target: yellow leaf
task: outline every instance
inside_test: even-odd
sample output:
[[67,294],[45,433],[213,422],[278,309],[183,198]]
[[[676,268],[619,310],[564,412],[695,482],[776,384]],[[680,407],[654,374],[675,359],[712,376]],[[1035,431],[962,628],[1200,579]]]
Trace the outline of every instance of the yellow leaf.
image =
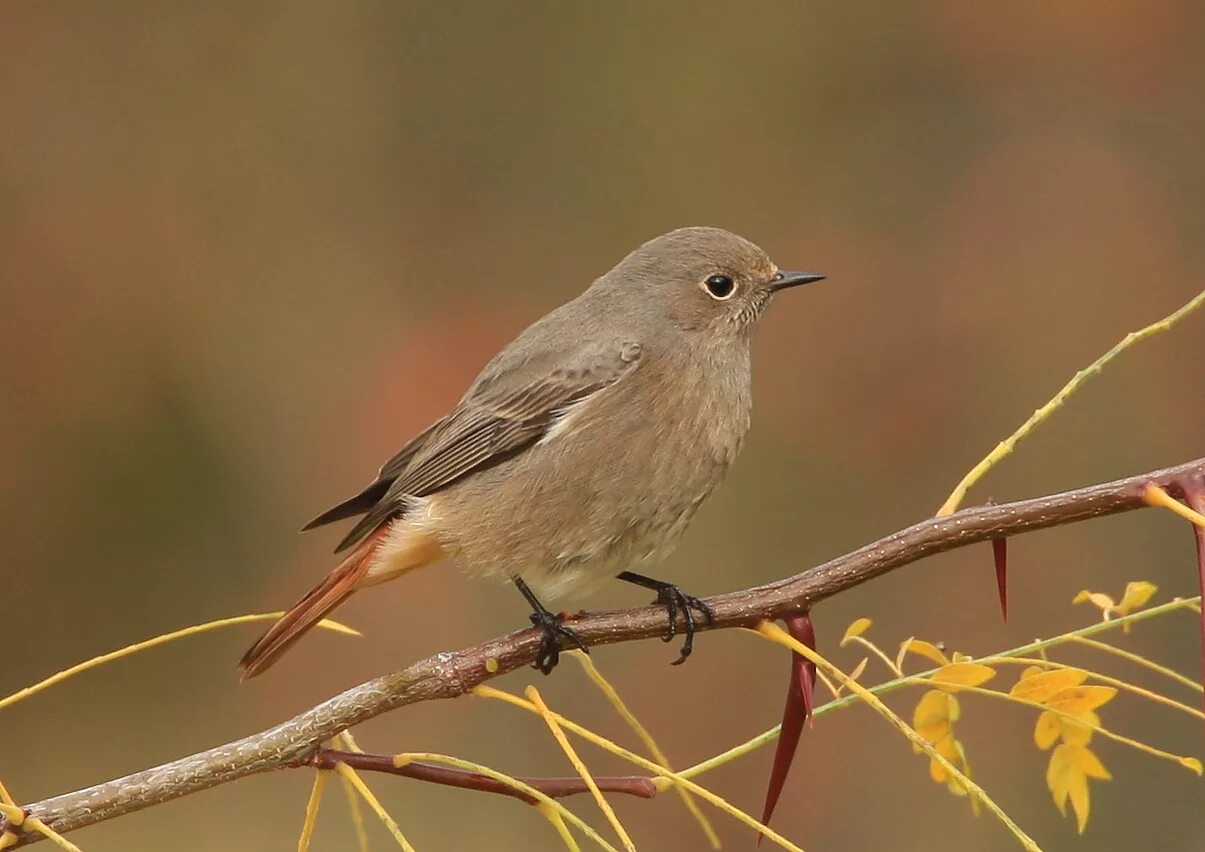
[[1100,727],[1100,719],[1098,714],[1090,710],[1077,715],[1077,721],[1065,718],[1058,719],[1061,730],[1062,738],[1064,743],[1071,746],[1086,746],[1092,738],[1095,728]]
[[1068,790],[1072,808],[1076,815],[1078,832],[1082,834],[1087,826],[1090,808],[1089,790],[1087,777],[1076,768],[1068,771]]
[[923,694],[913,714],[913,727],[920,727],[950,720],[950,708],[952,697],[940,691],[930,690]]
[[955,691],[960,687],[967,686],[974,687],[982,684],[994,677],[996,671],[988,666],[980,664],[963,662],[956,662],[940,669],[931,675],[930,679],[941,688]]
[[1181,765],[1195,772],[1200,776],[1203,774],[1203,767],[1201,761],[1195,758],[1189,757],[1184,757],[1179,760]]
[[1081,746],[1067,745],[1069,760],[1074,766],[1087,777],[1103,780],[1110,780],[1112,777],[1098,757],[1091,749]]
[[947,788],[953,795],[961,797],[967,796],[968,792],[963,783],[956,776],[951,776],[947,782]]
[[934,744],[935,751],[952,763],[957,764],[961,756],[957,741],[952,732]]
[[[960,756],[960,765],[967,778],[970,779],[972,775],[963,743],[959,742],[957,744]],[[969,792],[964,784],[953,779],[948,786],[951,792],[959,796],[966,796]],[[979,800],[977,796],[970,797],[973,815],[978,817],[980,812],[980,807]]]
[[925,657],[939,665],[944,666],[950,662],[944,653],[933,644],[924,640],[910,639],[902,643],[899,657],[897,662],[902,662],[904,655],[910,652]]
[[1054,802],[1060,813],[1065,815],[1065,806],[1069,791],[1069,784],[1067,771],[1068,767],[1064,752],[1064,746],[1059,746],[1052,754],[1047,768],[1046,779],[1048,787],[1052,794]]
[[1039,749],[1044,750],[1050,749],[1058,739],[1061,729],[1059,717],[1055,714],[1048,711],[1045,711],[1039,715],[1036,725],[1034,735],[1035,743]]
[[863,617],[856,620],[849,625],[839,645],[844,646],[853,639],[863,634],[873,623],[871,619]]
[[1061,813],[1065,813],[1065,803],[1069,799],[1077,820],[1078,831],[1082,833],[1086,827],[1090,812],[1089,777],[1105,780],[1111,777],[1094,753],[1086,747],[1063,744],[1054,749],[1047,771],[1047,784]]
[[1051,708],[1073,716],[1078,716],[1088,711],[1096,709],[1114,698],[1118,690],[1112,687],[1092,685],[1073,687],[1061,690],[1050,697],[1045,703]]
[[1145,605],[1158,590],[1157,586],[1149,582],[1143,581],[1128,582],[1121,601],[1114,609],[1119,614],[1128,614],[1139,609]]
[[[966,766],[965,751],[951,732],[939,740],[933,743],[934,750],[952,764],[966,773]],[[952,793],[961,796],[966,796],[966,790],[962,783],[935,759],[931,758],[930,763],[930,777],[937,783],[946,784]]]
[[1019,680],[1024,680],[1047,671],[1047,669],[1032,664],[1024,669],[1021,674]]
[[[928,725],[916,726],[915,729],[918,735],[925,740],[931,743],[936,742],[951,734],[952,729],[948,722],[944,721]],[[924,750],[919,748],[913,749],[918,752]]]
[[857,681],[863,673],[868,664],[868,658],[864,657],[854,669],[849,674],[849,678],[854,681]]
[[1011,696],[1038,703],[1044,703],[1054,694],[1068,688],[1078,686],[1089,677],[1086,671],[1071,668],[1043,671],[1027,676],[1023,674],[1021,679],[1009,690]]
[[1114,600],[1106,594],[1082,590],[1073,599],[1072,604],[1078,604],[1087,601],[1098,607],[1098,608],[1107,613],[1113,610],[1115,606]]
[[952,720],[957,717],[959,711],[957,703],[952,697],[940,691],[932,690],[924,694],[914,710],[913,719],[913,727],[920,736],[932,743],[937,742],[950,734]]
[[907,652],[908,646],[914,639],[910,638],[901,643],[895,661],[895,666],[897,671],[902,669],[903,660]]

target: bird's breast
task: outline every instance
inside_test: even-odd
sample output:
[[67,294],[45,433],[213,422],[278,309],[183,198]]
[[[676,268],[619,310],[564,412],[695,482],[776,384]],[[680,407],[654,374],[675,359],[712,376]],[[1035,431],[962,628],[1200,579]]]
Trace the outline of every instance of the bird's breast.
[[608,577],[639,563],[658,559],[670,549],[740,452],[749,425],[751,401],[747,370],[738,363],[718,372],[705,358],[657,362],[647,357],[639,371],[567,412],[547,437],[506,462],[466,478],[440,495],[449,542],[469,568],[487,573],[518,574],[544,588],[556,577],[556,587],[574,588],[568,577]]

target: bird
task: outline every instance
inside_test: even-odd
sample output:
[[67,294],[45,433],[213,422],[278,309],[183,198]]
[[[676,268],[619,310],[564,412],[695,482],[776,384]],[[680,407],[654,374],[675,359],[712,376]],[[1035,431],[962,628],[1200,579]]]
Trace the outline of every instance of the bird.
[[709,623],[714,613],[702,600],[635,570],[664,558],[741,451],[752,415],[751,339],[773,297],[781,291],[826,278],[822,273],[781,271],[761,248],[734,233],[715,227],[684,227],[648,240],[577,296],[532,324],[491,359],[456,405],[385,462],[369,486],[308,522],[303,531],[358,517],[336,549],[342,561],[252,644],[239,663],[243,681],[264,672],[299,638],[354,593],[437,563],[458,563],[470,573],[513,583],[531,608],[530,621],[542,634],[533,667],[548,675],[565,647],[588,647],[544,601],[585,595],[614,578],[651,590],[669,618],[665,641],[673,639],[681,612],[685,640],[675,665],[689,658],[699,617]]

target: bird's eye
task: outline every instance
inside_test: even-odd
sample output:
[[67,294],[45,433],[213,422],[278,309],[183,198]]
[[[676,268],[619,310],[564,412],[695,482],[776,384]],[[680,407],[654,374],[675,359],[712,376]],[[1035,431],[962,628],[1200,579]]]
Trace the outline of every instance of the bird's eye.
[[711,276],[705,280],[704,287],[711,296],[718,300],[726,300],[732,295],[735,289],[734,283],[730,277],[718,274]]

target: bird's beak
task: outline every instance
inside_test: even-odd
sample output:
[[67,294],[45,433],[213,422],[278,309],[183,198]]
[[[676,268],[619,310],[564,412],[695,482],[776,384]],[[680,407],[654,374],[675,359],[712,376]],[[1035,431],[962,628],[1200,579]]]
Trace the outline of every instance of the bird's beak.
[[794,271],[779,271],[769,283],[769,289],[773,292],[826,279],[826,275],[817,273]]

